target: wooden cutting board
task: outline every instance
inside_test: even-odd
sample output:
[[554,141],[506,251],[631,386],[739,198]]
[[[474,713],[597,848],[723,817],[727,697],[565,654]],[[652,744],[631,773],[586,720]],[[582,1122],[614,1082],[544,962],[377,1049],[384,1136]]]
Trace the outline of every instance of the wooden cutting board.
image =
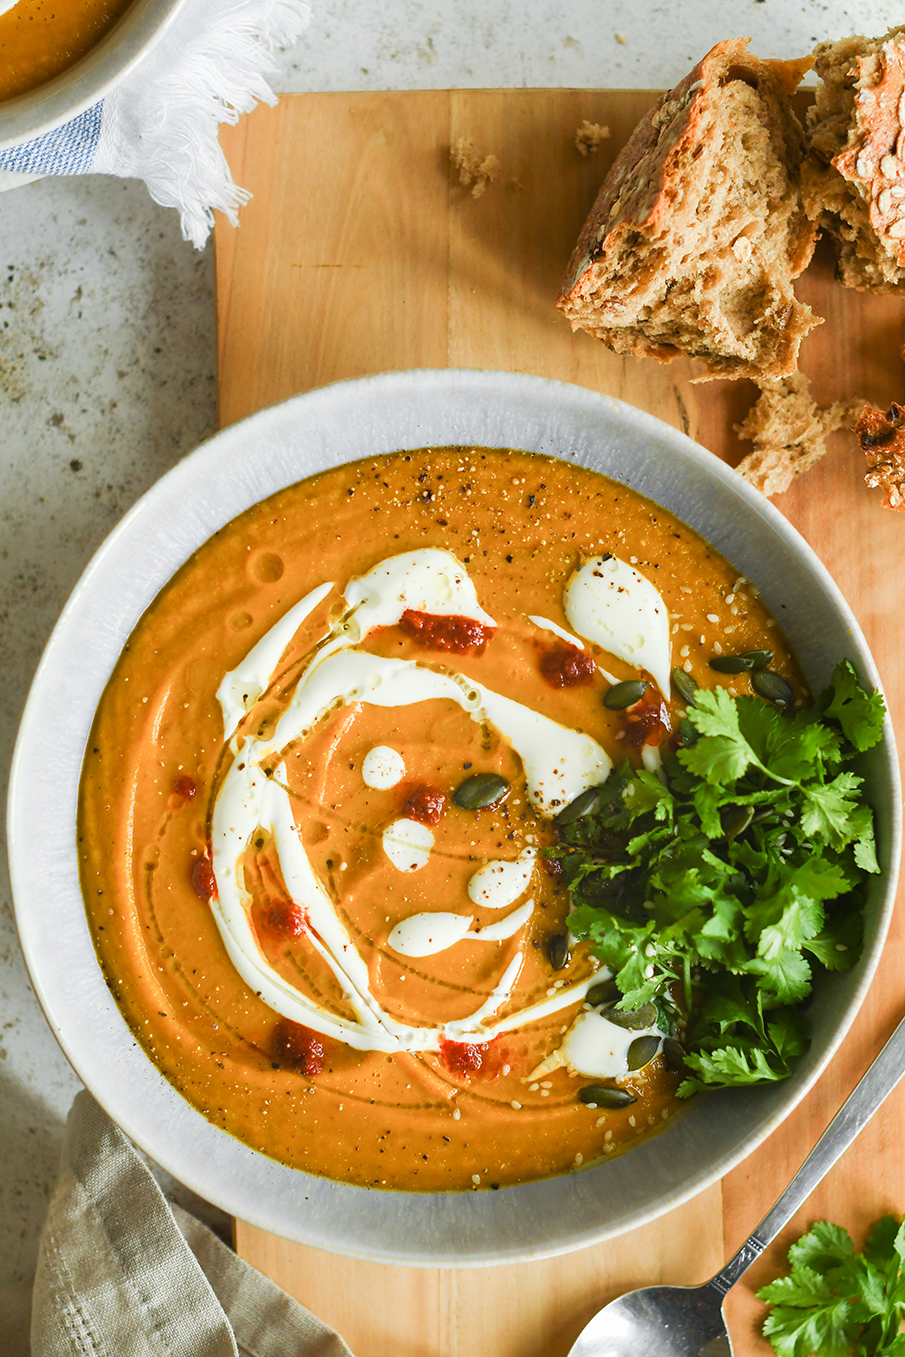
[[[564,265],[609,163],[655,97],[650,93],[522,90],[304,95],[283,97],[276,109],[260,108],[222,136],[235,181],[253,191],[238,231],[218,220],[216,239],[221,423],[226,425],[272,402],[330,381],[391,369],[451,366],[513,370],[579,383],[647,409],[734,464],[745,450],[732,432],[756,394],[748,382],[690,385],[688,366],[618,358],[584,334],[574,335],[552,304]],[[236,1221],[238,1251],[341,1332],[359,1357],[562,1357],[595,1309],[624,1289],[660,1281],[691,1283],[710,1276],[755,1226],[877,1052],[904,1010],[905,918],[895,919],[877,977],[845,1045],[807,1099],[774,1135],[736,1171],[677,1211],[625,1237],[557,1259],[499,1268],[436,1271],[360,1263],[302,1248]],[[905,651],[900,638],[905,517],[886,510],[863,483],[863,457],[851,435],[836,435],[829,457],[776,502],[823,559],[852,605],[873,649],[898,729],[905,729]],[[764,1314],[752,1291],[778,1273],[789,1241],[813,1220],[828,1217],[847,1225],[860,1244],[867,1225],[885,1212],[905,1210],[905,1089],[892,1097],[781,1238],[729,1298],[736,1357],[770,1353],[755,1327]],[[802,362],[820,402],[859,395],[879,404],[903,399],[903,304],[844,290],[833,282],[831,260],[823,253],[799,283],[799,293],[827,322],[804,343]],[[501,161],[501,177],[477,200],[450,173],[449,147],[464,135]],[[612,135],[595,156],[581,157],[573,140],[584,119],[609,126]]]

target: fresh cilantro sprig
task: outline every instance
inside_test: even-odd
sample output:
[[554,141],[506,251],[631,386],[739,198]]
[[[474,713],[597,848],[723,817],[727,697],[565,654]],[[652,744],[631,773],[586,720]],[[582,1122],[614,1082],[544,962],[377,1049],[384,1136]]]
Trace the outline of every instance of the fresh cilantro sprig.
[[762,1288],[756,1295],[772,1307],[762,1329],[779,1357],[904,1357],[905,1334],[899,1332],[905,1312],[905,1225],[890,1215],[876,1223],[861,1255],[855,1252],[851,1238],[840,1226],[820,1221],[788,1250],[792,1273]]
[[847,765],[881,738],[885,707],[881,695],[863,690],[852,665],[846,660],[836,668],[828,691],[808,710],[783,711],[752,696],[733,697],[724,689],[698,690],[687,714],[691,732],[683,747],[664,758],[662,776],[625,764],[600,789],[597,809],[561,827],[557,854],[571,898],[570,928],[614,972],[623,1008],[634,1009],[654,999],[678,1021],[676,986],[681,984],[687,1075],[678,1092],[685,1098],[704,1088],[761,1083],[787,1077],[807,1044],[800,1006],[811,992],[814,968],[845,970],[859,959],[864,878],[878,872],[872,811],[861,793],[863,779]]

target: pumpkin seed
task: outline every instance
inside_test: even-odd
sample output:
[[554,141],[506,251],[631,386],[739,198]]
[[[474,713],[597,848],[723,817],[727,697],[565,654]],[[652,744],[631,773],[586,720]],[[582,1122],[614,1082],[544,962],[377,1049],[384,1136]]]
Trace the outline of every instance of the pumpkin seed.
[[626,1030],[639,1030],[653,1026],[657,1021],[658,1013],[654,1003],[646,1003],[636,1010],[627,1011],[615,1009],[607,1014],[607,1020],[617,1026]]
[[593,986],[587,993],[586,1002],[592,1006],[599,1006],[617,1002],[621,997],[621,992],[614,979],[608,979]]
[[603,787],[599,786],[587,788],[554,817],[559,825],[567,825],[595,812],[601,804]]
[[662,1053],[666,1064],[674,1073],[686,1073],[685,1059],[685,1051],[681,1044],[673,1038],[668,1038],[663,1042]]
[[700,737],[698,732],[692,723],[688,718],[682,718],[678,727],[678,733],[683,747],[689,747],[695,744]]
[[628,1048],[627,1057],[627,1064],[630,1071],[640,1069],[651,1061],[657,1054],[660,1048],[660,1038],[653,1036],[644,1036],[635,1039]]
[[617,711],[627,709],[640,701],[647,689],[651,686],[649,682],[637,680],[626,680],[613,685],[603,697],[603,704],[607,709]]
[[731,840],[746,830],[754,818],[754,806],[730,805],[722,808],[719,814],[720,822],[726,839]]
[[616,1110],[626,1107],[636,1102],[637,1098],[626,1090],[610,1086],[598,1085],[589,1085],[580,1090],[578,1096],[581,1102],[599,1107]]
[[568,964],[571,958],[568,943],[568,936],[564,933],[559,933],[551,937],[547,946],[547,952],[551,967],[555,970],[561,970]]
[[671,678],[672,684],[686,703],[695,706],[696,694],[700,686],[693,677],[682,668],[678,667],[672,670]]
[[471,776],[463,781],[456,789],[452,798],[455,804],[461,808],[471,810],[486,808],[501,800],[510,789],[510,784],[506,779],[496,773],[480,773]]
[[737,655],[719,655],[709,661],[709,667],[717,672],[729,674],[737,674],[761,670],[771,663],[774,653],[770,650],[756,650]]
[[752,687],[757,694],[776,705],[783,708],[793,706],[795,700],[792,688],[781,676],[770,670],[765,670],[753,674],[751,680]]

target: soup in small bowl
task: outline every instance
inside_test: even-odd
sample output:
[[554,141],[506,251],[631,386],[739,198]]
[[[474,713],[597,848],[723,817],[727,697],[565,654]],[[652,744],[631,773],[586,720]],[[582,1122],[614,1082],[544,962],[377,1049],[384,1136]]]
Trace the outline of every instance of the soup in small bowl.
[[184,0],[13,0],[0,0],[0,147],[6,148],[46,133],[78,115],[104,97],[161,36]]

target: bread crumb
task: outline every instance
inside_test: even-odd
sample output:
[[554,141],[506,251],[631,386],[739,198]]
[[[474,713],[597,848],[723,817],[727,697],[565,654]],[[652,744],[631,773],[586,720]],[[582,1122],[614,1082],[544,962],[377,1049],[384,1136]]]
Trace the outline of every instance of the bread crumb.
[[758,383],[761,393],[742,424],[735,426],[739,438],[753,442],[754,448],[737,467],[740,474],[765,495],[772,496],[787,490],[797,475],[815,465],[825,454],[827,436],[846,425],[850,426],[864,405],[863,400],[839,401],[826,408],[817,407],[810,394],[808,379],[800,372],[787,377]]
[[627,45],[627,40],[621,33],[617,32],[614,35],[617,41],[622,45]]
[[905,408],[893,403],[886,412],[870,406],[865,407],[854,425],[854,429],[871,469],[865,476],[865,482],[870,488],[882,487],[887,493],[882,503],[884,507],[905,512]]
[[600,124],[584,120],[578,129],[575,136],[575,146],[584,158],[596,153],[601,142],[610,136],[609,128]]
[[475,198],[482,197],[488,184],[496,181],[499,177],[502,167],[498,157],[492,154],[483,157],[471,139],[461,136],[450,149],[450,158],[458,173],[459,183],[466,188],[471,188],[471,195]]

